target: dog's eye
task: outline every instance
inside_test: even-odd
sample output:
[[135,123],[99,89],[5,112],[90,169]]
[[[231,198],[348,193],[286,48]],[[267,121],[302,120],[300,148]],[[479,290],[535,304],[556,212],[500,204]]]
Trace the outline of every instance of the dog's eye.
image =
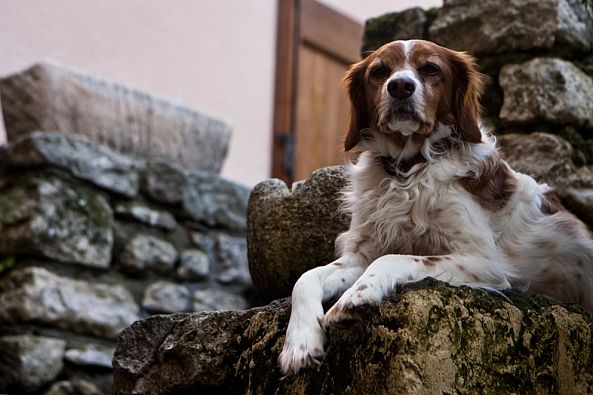
[[440,71],[440,68],[436,65],[431,63],[427,63],[425,64],[419,68],[419,72],[424,75],[431,76],[437,75]]
[[373,68],[370,73],[370,77],[373,79],[383,79],[389,76],[391,71],[387,66],[385,66],[381,65]]

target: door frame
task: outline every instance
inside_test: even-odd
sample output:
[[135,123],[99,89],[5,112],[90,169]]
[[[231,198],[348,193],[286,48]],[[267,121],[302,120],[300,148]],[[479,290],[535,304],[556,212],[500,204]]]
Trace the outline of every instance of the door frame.
[[331,8],[315,0],[277,0],[277,35],[273,130],[272,151],[272,176],[281,179],[290,184],[294,181],[293,173],[295,161],[295,149],[299,58],[300,47],[306,44],[346,63],[354,63],[360,60],[360,41],[363,29],[361,25]]

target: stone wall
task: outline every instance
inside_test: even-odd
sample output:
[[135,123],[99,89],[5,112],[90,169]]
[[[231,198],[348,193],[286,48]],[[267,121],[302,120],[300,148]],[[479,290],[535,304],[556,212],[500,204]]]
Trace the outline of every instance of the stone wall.
[[[592,317],[576,305],[561,304],[544,296],[529,296],[516,289],[497,294],[466,287],[454,287],[429,279],[405,286],[375,309],[359,311],[352,321],[328,330],[326,354],[321,364],[283,378],[277,364],[290,312],[288,299],[242,312],[224,312],[156,317],[135,323],[121,334],[114,360],[116,394],[222,392],[262,394],[273,393],[393,393],[412,394],[443,393],[592,393]],[[363,54],[395,39],[427,38],[452,48],[471,51],[478,59],[481,71],[491,77],[483,102],[486,120],[500,137],[501,147],[512,167],[556,188],[565,204],[591,226],[593,222],[593,71],[593,11],[578,0],[538,0],[487,1],[445,0],[443,8],[426,11],[417,8],[367,21]],[[287,295],[299,274],[318,264],[327,263],[334,252],[331,242],[349,221],[336,215],[338,190],[348,179],[341,168],[327,168],[316,171],[309,180],[289,188],[278,180],[267,180],[254,187],[248,206],[248,255],[255,286],[268,299]]]
[[374,18],[366,21],[362,55],[385,43],[398,39],[427,39],[452,49],[468,51],[477,58],[480,71],[490,77],[482,100],[485,110],[485,119],[496,134],[511,133],[548,132],[564,137],[576,148],[575,154],[583,164],[593,164],[593,7],[580,0],[502,0],[486,1],[445,0],[442,8],[425,11],[419,8],[415,8]]
[[0,393],[97,394],[111,393],[111,361],[117,337],[121,330],[137,320],[161,313],[247,308],[253,304],[245,241],[245,215],[249,189],[209,173],[188,171],[170,162],[136,159],[72,134],[36,132],[23,135],[0,149]]

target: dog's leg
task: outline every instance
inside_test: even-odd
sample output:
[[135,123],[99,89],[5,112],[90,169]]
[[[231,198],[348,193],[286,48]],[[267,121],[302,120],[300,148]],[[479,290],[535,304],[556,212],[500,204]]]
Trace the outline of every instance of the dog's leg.
[[324,355],[323,346],[325,339],[325,334],[321,324],[324,314],[322,302],[348,289],[364,271],[364,263],[359,255],[346,255],[327,265],[315,268],[304,273],[295,284],[292,295],[292,308],[283,350],[279,357],[279,363],[283,373],[294,372],[307,365],[319,363],[318,359]]
[[390,294],[398,284],[417,281],[427,277],[433,277],[447,282],[453,285],[467,285],[498,289],[503,289],[511,287],[508,279],[512,274],[507,265],[501,264],[493,265],[490,258],[460,255],[426,256],[392,255],[385,255],[375,260],[358,279],[340,298],[325,315],[323,322],[324,328],[342,320],[356,318],[355,308],[365,305],[378,305],[384,297]]

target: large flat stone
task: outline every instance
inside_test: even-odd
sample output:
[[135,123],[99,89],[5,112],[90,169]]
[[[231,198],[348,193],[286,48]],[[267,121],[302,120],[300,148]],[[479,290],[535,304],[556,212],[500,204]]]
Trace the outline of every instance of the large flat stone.
[[121,334],[114,357],[115,394],[232,393],[269,394],[342,394],[540,393],[586,394],[593,386],[592,355],[593,323],[590,315],[575,306],[563,305],[543,297],[529,297],[517,291],[505,292],[506,297],[467,287],[456,288],[433,280],[402,287],[397,295],[387,298],[378,309],[365,309],[360,323],[348,323],[329,329],[326,355],[319,367],[305,369],[298,374],[283,378],[277,363],[290,313],[290,302],[286,300],[241,312],[222,312],[160,316],[137,322]]
[[293,285],[302,273],[314,267],[329,263],[335,259],[334,249],[335,240],[338,234],[348,229],[350,218],[339,213],[340,199],[340,191],[346,186],[348,179],[347,173],[343,167],[327,167],[314,172],[308,180],[296,186],[291,192],[281,180],[273,179],[262,182],[253,189],[249,199],[247,241],[249,265],[252,280],[258,292],[269,300],[290,295]]
[[106,269],[110,266],[113,242],[113,213],[105,198],[97,192],[76,183],[48,174],[31,173],[18,176],[7,174],[0,178],[0,251],[1,255],[26,254],[33,254],[64,262],[72,262],[87,266]]
[[437,43],[455,50],[463,50],[481,54],[504,54],[508,52],[518,51],[556,49],[563,52],[587,52],[593,47],[593,12],[580,0],[493,0],[485,1],[445,0],[436,20],[429,27],[429,38]]
[[13,394],[33,392],[50,383],[57,377],[63,367],[63,360],[66,344],[65,340],[40,336],[24,335],[0,336],[0,392]]
[[141,161],[136,161],[126,156],[113,151],[105,146],[97,144],[79,136],[57,133],[34,132],[17,138],[10,144],[0,149],[0,165],[9,169],[46,166],[55,166],[66,170],[76,177],[90,182],[106,190],[121,194],[127,197],[134,197],[138,194],[140,179],[140,171],[145,167]]
[[64,67],[47,63],[39,63],[20,73],[6,77],[0,80],[2,106],[8,141],[12,141],[26,133],[37,130],[46,131],[59,131],[87,136],[91,141],[103,143],[118,151],[142,157],[156,158],[177,163],[188,169],[219,172],[226,155],[231,131],[228,125],[203,113],[165,101],[111,82]]
[[0,278],[0,325],[29,324],[38,324],[109,339],[114,339],[121,330],[139,318],[139,309],[129,291],[122,286],[88,282],[59,276],[43,268],[36,267],[17,268]]
[[569,124],[580,126],[593,127],[593,79],[570,62],[565,60],[554,58],[536,58],[522,64],[510,64],[503,67],[499,76],[499,82],[504,92],[504,101],[500,113],[500,118],[505,121],[513,123],[531,123],[543,120],[557,124]]

